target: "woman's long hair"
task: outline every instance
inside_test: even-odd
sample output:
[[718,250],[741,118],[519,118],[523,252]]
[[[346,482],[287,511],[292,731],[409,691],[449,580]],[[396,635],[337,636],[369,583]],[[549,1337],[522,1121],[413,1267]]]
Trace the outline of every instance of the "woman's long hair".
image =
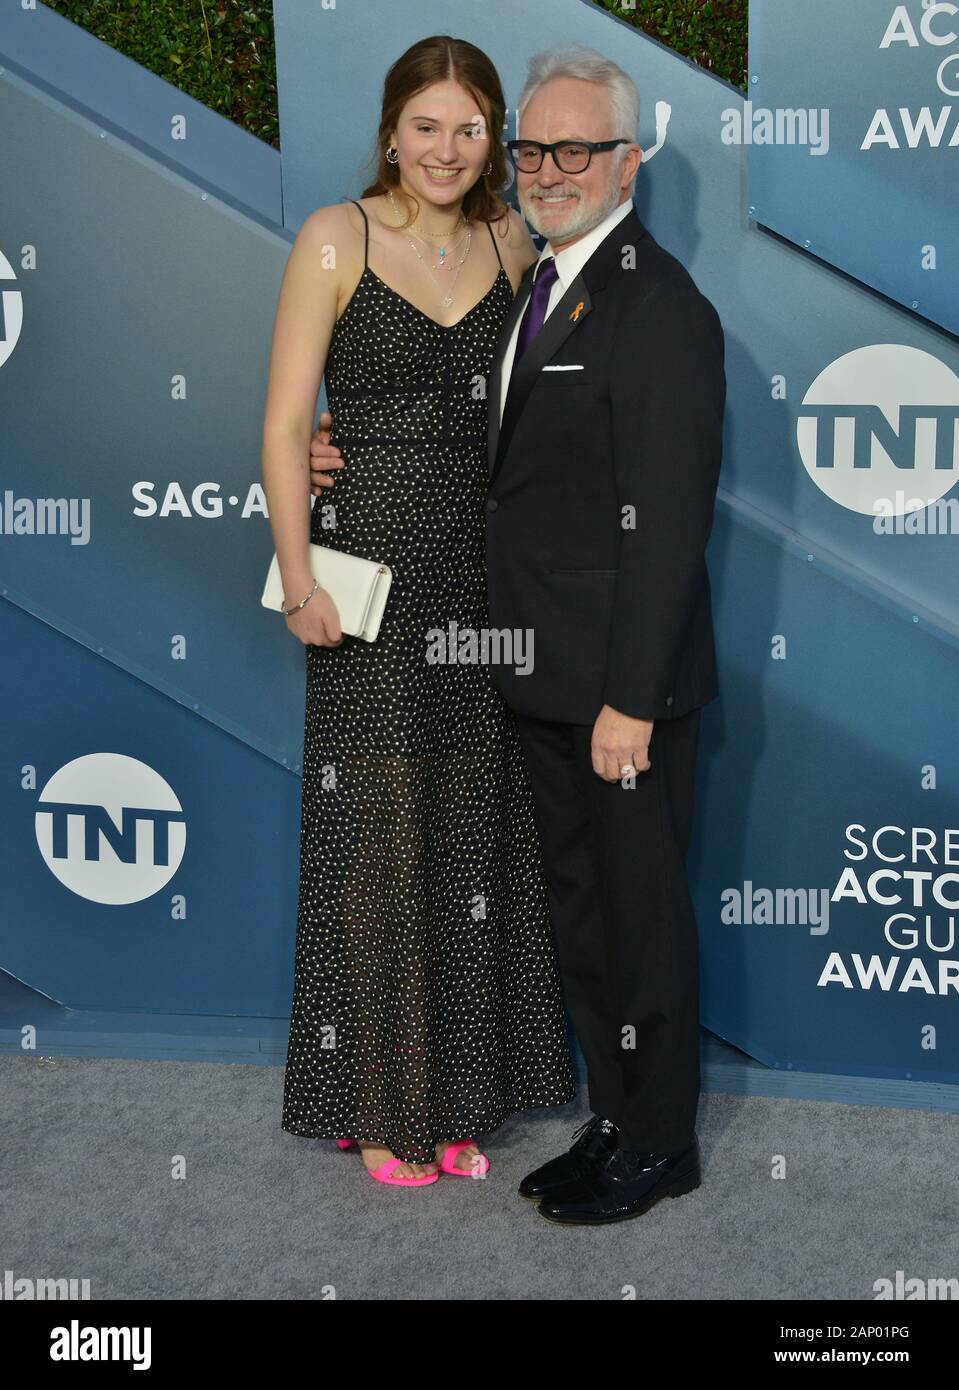
[[[411,97],[431,84],[448,80],[456,81],[474,96],[485,121],[489,137],[490,174],[483,174],[464,196],[462,209],[465,219],[495,222],[507,215],[507,208],[498,195],[508,179],[505,150],[501,136],[505,121],[505,100],[497,70],[486,54],[471,43],[444,35],[422,39],[401,55],[390,68],[384,81],[381,115],[377,137],[375,180],[362,192],[362,197],[374,197],[400,188],[399,168],[385,159],[390,135],[396,128],[400,113]],[[416,210],[405,226],[418,215],[419,208],[415,198]]]

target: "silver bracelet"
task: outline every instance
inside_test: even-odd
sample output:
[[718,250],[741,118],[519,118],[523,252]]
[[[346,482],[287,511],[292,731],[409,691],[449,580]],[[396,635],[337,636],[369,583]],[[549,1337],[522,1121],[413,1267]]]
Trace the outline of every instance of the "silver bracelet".
[[284,616],[288,616],[294,612],[303,608],[319,587],[318,582],[314,580],[313,588],[307,596],[299,604],[295,605],[288,609],[281,607],[281,611]]

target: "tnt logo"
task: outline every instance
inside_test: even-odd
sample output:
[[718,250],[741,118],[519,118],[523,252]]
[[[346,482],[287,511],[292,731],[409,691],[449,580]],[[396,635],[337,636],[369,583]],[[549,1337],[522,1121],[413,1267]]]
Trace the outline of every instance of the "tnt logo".
[[22,296],[17,288],[6,288],[4,282],[16,280],[15,272],[6,258],[0,250],[0,367],[9,358],[17,344],[21,332],[23,315]]
[[859,348],[836,359],[815,379],[805,396],[797,421],[797,438],[802,461],[810,477],[828,497],[847,508],[874,517],[878,500],[900,497],[902,511],[926,507],[949,491],[959,478],[959,378],[947,364],[923,350],[898,344],[877,344]]
[[35,823],[38,846],[49,869],[68,889],[89,900],[106,904],[127,904],[144,900],[164,887],[182,862],[186,841],[186,824],[182,807],[168,783],[154,770],[138,760],[120,754],[98,753],[75,759],[58,770],[40,791]]

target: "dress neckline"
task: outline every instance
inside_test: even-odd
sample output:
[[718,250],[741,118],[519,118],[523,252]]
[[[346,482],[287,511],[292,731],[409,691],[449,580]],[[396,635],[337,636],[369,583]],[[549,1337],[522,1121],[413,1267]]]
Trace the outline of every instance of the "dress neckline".
[[389,292],[416,313],[442,332],[448,332],[458,327],[482,306],[494,291],[499,283],[501,277],[505,275],[512,294],[512,285],[504,268],[501,264],[494,280],[484,295],[463,315],[452,324],[446,325],[440,323],[429,314],[419,308],[383,279],[367,265],[348,303],[335,323],[339,325],[347,315],[356,297],[357,290],[365,277],[370,276]]

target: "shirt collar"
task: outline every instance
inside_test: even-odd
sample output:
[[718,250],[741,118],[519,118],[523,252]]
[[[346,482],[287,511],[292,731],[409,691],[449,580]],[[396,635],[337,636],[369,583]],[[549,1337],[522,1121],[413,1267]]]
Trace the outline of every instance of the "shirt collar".
[[564,294],[581,272],[587,261],[613,228],[633,210],[633,199],[629,198],[614,209],[594,228],[568,247],[555,253],[547,241],[540,254],[539,261],[554,255],[558,281]]

